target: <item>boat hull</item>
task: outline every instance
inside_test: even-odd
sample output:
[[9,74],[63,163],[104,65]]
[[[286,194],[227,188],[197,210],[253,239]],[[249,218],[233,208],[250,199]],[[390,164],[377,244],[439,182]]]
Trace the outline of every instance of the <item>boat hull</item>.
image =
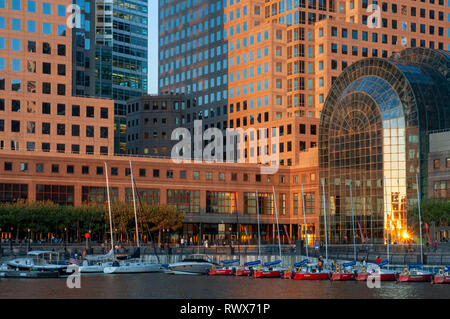
[[329,280],[330,278],[329,274],[327,273],[321,272],[323,273],[297,273],[295,274],[293,279],[296,280]]
[[227,276],[232,274],[232,270],[230,269],[210,269],[208,274],[211,275],[216,276],[220,275]]
[[370,275],[371,276],[375,276],[372,278],[377,278],[379,275],[379,280],[382,281],[395,281],[396,279],[396,275],[393,273],[372,274],[364,273],[358,273],[355,279],[358,281],[367,281]]
[[275,270],[271,271],[255,271],[253,275],[256,278],[280,278],[281,276],[281,272],[278,270]]
[[285,271],[283,274],[282,278],[285,279],[293,279],[293,272],[291,272]]
[[2,277],[9,278],[18,278],[29,279],[50,278],[59,278],[59,272],[57,271],[5,271]]
[[111,267],[105,267],[103,272],[106,274],[125,274],[140,273],[144,273],[159,272],[161,268],[159,264],[152,264],[148,265],[130,265]]
[[169,271],[174,274],[193,275],[207,275],[211,269],[212,269],[213,265],[212,263],[206,263],[202,262],[198,263],[192,262],[179,262],[181,263],[170,264],[168,267]]
[[237,269],[235,273],[233,274],[236,276],[249,276],[251,271],[248,269]]
[[446,276],[439,275],[435,275],[433,279],[433,283],[440,284],[450,284],[450,275]]
[[104,270],[105,266],[80,266],[79,268],[79,272],[82,273],[104,273]]
[[331,280],[336,281],[343,281],[354,280],[355,278],[354,274],[352,273],[332,273]]
[[404,274],[400,274],[398,278],[398,282],[430,282],[432,277],[431,274],[420,274],[416,275]]

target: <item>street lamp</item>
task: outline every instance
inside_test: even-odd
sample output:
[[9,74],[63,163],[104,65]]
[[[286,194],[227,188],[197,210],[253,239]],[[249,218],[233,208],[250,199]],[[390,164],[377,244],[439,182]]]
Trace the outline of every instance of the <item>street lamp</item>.
[[27,249],[27,253],[30,249],[30,231],[31,231],[29,227],[28,229],[28,238]]
[[65,232],[64,246],[65,252],[67,249],[67,236],[68,238],[67,233],[67,227],[64,228]]

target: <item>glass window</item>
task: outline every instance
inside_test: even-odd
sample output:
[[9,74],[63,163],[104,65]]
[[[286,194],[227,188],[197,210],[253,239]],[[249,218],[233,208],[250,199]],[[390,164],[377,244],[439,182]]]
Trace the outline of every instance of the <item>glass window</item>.
[[61,17],[65,17],[66,15],[66,7],[63,5],[58,5],[57,8],[57,15]]
[[20,19],[12,18],[11,22],[12,24],[12,30],[17,31],[21,31],[21,21]]
[[44,34],[51,35],[51,24],[49,23],[44,22],[43,24],[42,22],[42,33]]
[[36,21],[28,20],[27,23],[27,32],[35,33],[36,31]]
[[15,71],[16,71],[20,72],[21,70],[21,60],[19,59],[12,59],[12,70]]
[[12,9],[15,10],[21,10],[21,0],[14,0],[10,1],[12,2]]
[[42,9],[42,13],[46,15],[51,15],[51,4],[49,3],[43,3]]
[[36,11],[36,1],[28,0],[27,5],[27,11],[30,12],[35,13]]
[[64,25],[57,25],[57,30],[58,36],[66,36],[66,26]]

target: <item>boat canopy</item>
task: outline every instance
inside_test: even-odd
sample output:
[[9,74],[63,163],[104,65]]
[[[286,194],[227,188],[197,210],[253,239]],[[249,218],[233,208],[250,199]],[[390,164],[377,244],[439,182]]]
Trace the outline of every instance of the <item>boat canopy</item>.
[[423,264],[422,263],[418,263],[416,264],[412,264],[408,265],[408,268],[417,268],[423,266]]
[[447,271],[445,272],[450,271],[450,265],[446,265],[448,266],[445,266],[445,271]]
[[386,260],[384,261],[383,261],[377,264],[380,268],[381,267],[390,263],[388,262],[390,261]]
[[294,264],[294,267],[297,268],[302,266],[303,265],[308,263],[308,259],[305,259],[299,262]]
[[261,263],[261,261],[259,260],[255,260],[257,261],[253,261],[244,263],[244,266],[251,266],[260,265]]
[[225,260],[221,261],[221,263],[226,264],[231,264],[236,263],[240,261],[240,259],[234,259],[232,260]]
[[88,255],[84,258],[89,261],[94,261],[109,260],[114,259],[114,252],[112,248],[106,255],[95,256],[89,255]]
[[276,265],[281,263],[281,260],[278,260],[276,261],[264,263],[264,266],[267,267]]
[[353,262],[345,263],[342,265],[344,268],[349,267],[356,265],[356,262],[355,261],[351,261]]

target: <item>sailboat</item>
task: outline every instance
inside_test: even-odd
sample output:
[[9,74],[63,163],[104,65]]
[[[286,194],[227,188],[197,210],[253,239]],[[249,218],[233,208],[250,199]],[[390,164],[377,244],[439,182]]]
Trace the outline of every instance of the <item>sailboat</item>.
[[447,266],[439,270],[439,271],[435,276],[434,274],[433,283],[438,284],[450,284],[450,265]]
[[112,227],[112,220],[109,189],[108,169],[107,164],[105,161],[106,181],[107,186],[108,206],[109,218],[110,222],[111,242],[111,250],[107,254],[99,256],[86,256],[82,264],[79,268],[80,273],[103,273],[106,266],[107,267],[112,266],[115,258],[114,249],[114,245]]
[[385,205],[385,211],[387,222],[387,260],[381,262],[374,265],[369,265],[366,269],[366,267],[361,268],[357,275],[355,279],[358,281],[367,281],[370,276],[374,276],[381,281],[395,281],[398,272],[387,269],[382,269],[382,267],[389,264],[389,244],[390,246],[389,231],[390,225],[387,207],[388,207],[387,200],[387,189],[386,180],[384,177],[385,192],[385,196],[386,200]]
[[[138,261],[133,261],[123,260],[125,261],[115,262],[109,267],[104,267],[104,274],[118,274],[137,273],[141,273],[158,272],[162,269],[160,264],[149,263]],[[130,162],[130,171],[132,188],[133,198],[133,204],[135,217],[136,235],[137,249],[131,258],[140,258],[140,250],[139,235],[137,218],[136,201],[135,195],[136,193],[133,173],[131,161]]]
[[234,273],[235,276],[248,276],[254,272],[254,267],[261,265],[260,254],[261,250],[260,249],[260,229],[259,208],[259,199],[258,190],[256,190],[256,209],[258,225],[258,259],[254,261],[247,262],[242,265],[239,266]]
[[223,260],[221,261],[222,267],[217,269],[215,265],[210,269],[208,274],[217,276],[218,275],[231,275],[235,271],[235,267],[237,263],[239,263],[240,259],[234,259],[230,260]]
[[279,249],[280,259],[275,261],[269,262],[263,264],[263,267],[259,266],[258,265],[256,269],[252,275],[256,278],[276,278],[276,277],[280,278],[282,273],[284,269],[280,267],[276,267],[276,266],[281,264],[282,260],[281,259],[281,245],[279,227],[278,217],[277,204],[274,185],[273,188],[273,196],[274,200],[277,225],[278,237],[278,243]]

